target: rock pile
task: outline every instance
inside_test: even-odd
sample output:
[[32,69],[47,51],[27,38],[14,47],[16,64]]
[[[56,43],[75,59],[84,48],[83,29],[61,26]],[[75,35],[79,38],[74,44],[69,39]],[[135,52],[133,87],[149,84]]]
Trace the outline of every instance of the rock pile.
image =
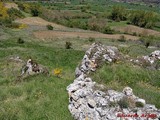
[[160,50],[157,50],[153,52],[148,56],[143,56],[143,59],[150,63],[151,64],[152,64],[158,60],[160,60]]
[[[108,46],[104,46],[100,44],[96,44],[94,43],[89,50],[87,50],[81,63],[76,69],[75,74],[76,74],[76,78],[73,83],[68,86],[67,89],[69,96],[69,107],[68,105],[69,110],[74,118],[74,119],[79,120],[119,120],[123,118],[127,119],[128,120],[145,120],[149,118],[156,118],[160,117],[160,110],[157,110],[157,109],[154,105],[146,104],[144,99],[139,98],[133,94],[133,90],[129,87],[124,88],[123,92],[119,92],[112,90],[108,90],[105,92],[95,89],[96,84],[98,83],[93,82],[91,78],[87,75],[91,72],[96,70],[99,65],[106,61],[109,62],[113,62],[120,58],[119,57],[118,49],[115,47]],[[144,117],[142,117],[142,115],[147,115]],[[152,115],[150,116],[146,116],[148,115]]]
[[44,67],[31,59],[28,59],[27,63],[22,67],[22,69],[21,76],[26,75],[24,74],[30,75],[42,73],[49,74],[49,71]]
[[131,59],[130,61],[132,61],[137,64],[141,65],[150,69],[153,69],[160,70],[160,50],[157,50],[153,52],[149,55],[140,57],[139,58],[135,60]]

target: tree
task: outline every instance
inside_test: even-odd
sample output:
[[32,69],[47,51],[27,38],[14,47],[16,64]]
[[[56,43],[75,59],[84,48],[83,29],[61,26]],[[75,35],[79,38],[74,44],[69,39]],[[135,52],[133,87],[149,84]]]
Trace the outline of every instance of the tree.
[[152,28],[155,24],[155,23],[157,20],[157,15],[153,12],[148,12],[144,11],[140,10],[142,11],[134,11],[131,16],[130,20],[132,24],[142,27],[148,28]]
[[117,21],[121,21],[122,19],[122,21],[127,19],[126,14],[126,9],[124,7],[120,6],[114,6],[112,9],[112,11],[110,17],[111,19]]

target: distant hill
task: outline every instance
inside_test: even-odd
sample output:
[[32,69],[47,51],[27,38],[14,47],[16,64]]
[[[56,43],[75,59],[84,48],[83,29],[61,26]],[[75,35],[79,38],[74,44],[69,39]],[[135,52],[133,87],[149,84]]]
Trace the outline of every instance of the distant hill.
[[123,2],[141,2],[155,4],[160,4],[160,0],[114,0],[112,1]]

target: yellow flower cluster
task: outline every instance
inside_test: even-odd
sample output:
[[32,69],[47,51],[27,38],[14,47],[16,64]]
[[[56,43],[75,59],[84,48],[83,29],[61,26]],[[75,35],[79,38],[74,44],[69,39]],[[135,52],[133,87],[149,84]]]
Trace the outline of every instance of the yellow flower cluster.
[[23,29],[27,27],[27,25],[25,24],[20,24],[18,28],[19,29]]
[[62,73],[62,69],[57,68],[53,70],[54,75],[58,77],[60,77]]
[[9,17],[8,13],[7,12],[7,8],[5,8],[3,2],[0,2],[0,19],[5,19]]

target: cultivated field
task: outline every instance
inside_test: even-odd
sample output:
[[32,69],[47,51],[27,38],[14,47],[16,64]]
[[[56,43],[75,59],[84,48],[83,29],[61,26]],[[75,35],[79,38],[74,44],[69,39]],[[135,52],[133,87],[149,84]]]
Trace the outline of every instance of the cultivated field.
[[[78,37],[83,38],[87,38],[91,37],[96,38],[104,38],[115,39],[119,39],[122,35],[128,40],[138,40],[139,37],[129,35],[121,34],[116,34],[112,35],[104,34],[98,32],[85,30],[78,29],[74,28],[69,28],[61,25],[57,25],[59,24],[49,22],[41,18],[37,17],[26,17],[28,18],[20,19],[16,20],[15,22],[21,23],[29,25],[41,26],[52,25],[54,28],[55,29],[59,31],[48,31],[50,30],[46,31],[37,31],[33,33],[35,37],[40,39],[55,38],[76,38]],[[63,32],[64,31],[66,32]]]

